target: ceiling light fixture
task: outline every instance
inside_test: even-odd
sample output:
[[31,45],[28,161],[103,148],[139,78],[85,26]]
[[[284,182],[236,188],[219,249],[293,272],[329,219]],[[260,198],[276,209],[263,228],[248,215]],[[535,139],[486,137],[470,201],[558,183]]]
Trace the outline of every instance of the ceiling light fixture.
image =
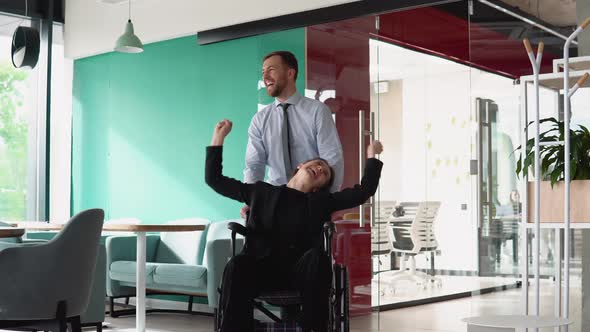
[[40,40],[39,31],[32,27],[19,26],[28,15],[28,0],[25,0],[25,18],[22,19],[13,34],[11,52],[11,58],[14,68],[23,68],[32,69],[37,65],[40,49]]
[[131,0],[128,0],[129,6],[128,20],[125,27],[125,32],[116,40],[115,50],[119,52],[128,53],[138,53],[143,52],[143,45],[141,41],[135,34],[130,12],[131,12]]

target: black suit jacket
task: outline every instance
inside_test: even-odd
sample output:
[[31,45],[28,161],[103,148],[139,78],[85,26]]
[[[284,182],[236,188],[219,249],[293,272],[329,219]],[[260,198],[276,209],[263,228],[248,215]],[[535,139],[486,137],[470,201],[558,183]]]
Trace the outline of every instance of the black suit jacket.
[[218,193],[227,197],[244,203],[250,206],[250,213],[246,225],[252,235],[247,238],[244,251],[260,258],[275,255],[297,258],[309,248],[321,246],[322,242],[322,226],[324,222],[329,220],[332,212],[357,206],[363,203],[374,194],[377,188],[383,163],[375,158],[368,158],[361,184],[335,193],[323,192],[305,193],[284,186],[276,186],[260,181],[251,185],[222,175],[222,146],[208,146],[207,151],[205,174],[206,183]]

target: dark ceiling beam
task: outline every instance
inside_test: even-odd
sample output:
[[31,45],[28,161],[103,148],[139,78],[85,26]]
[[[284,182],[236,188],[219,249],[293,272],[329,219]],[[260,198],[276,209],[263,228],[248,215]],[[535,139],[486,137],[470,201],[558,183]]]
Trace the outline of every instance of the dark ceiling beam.
[[[39,18],[44,19],[49,17],[48,13],[49,7],[49,0],[0,0],[0,12],[21,16],[25,16],[25,3],[28,7],[26,16],[33,18]],[[54,0],[53,11],[53,21],[56,22],[64,23],[65,4],[65,0]]]
[[349,3],[270,18],[214,29],[198,32],[198,43],[202,45],[279,31],[326,23],[370,15],[395,11],[460,1],[462,0],[398,0],[394,1],[376,0],[362,0]]

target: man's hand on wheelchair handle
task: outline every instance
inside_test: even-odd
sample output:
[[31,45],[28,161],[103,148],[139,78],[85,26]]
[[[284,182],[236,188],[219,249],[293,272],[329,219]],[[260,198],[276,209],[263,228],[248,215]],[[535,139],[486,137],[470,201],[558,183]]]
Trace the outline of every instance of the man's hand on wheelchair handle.
[[240,215],[244,220],[247,220],[248,214],[250,210],[250,207],[247,205],[245,205],[241,208]]

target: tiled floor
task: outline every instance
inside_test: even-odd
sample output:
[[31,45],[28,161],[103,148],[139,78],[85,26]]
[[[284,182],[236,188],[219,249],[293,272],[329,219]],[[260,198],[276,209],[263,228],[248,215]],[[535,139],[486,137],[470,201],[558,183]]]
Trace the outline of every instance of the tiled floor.
[[372,294],[373,306],[386,306],[392,304],[396,304],[464,293],[475,292],[486,289],[507,286],[514,287],[519,279],[512,278],[488,277],[460,276],[437,276],[438,283],[432,283],[428,282],[425,287],[419,286],[414,281],[393,279],[388,273],[383,273],[379,280],[374,280],[373,284],[371,288]]
[[[427,332],[445,332],[466,331],[466,325],[460,321],[466,317],[484,315],[508,315],[519,314],[523,312],[522,298],[522,289],[515,289],[506,291],[444,302],[395,310],[380,313],[376,319],[355,322],[354,328],[360,331],[371,331],[375,330],[404,332],[408,331]],[[546,281],[542,283],[541,315],[549,315],[553,314],[553,283]],[[580,332],[580,311],[581,305],[579,288],[571,290],[571,317],[576,322],[569,331],[574,332]],[[553,331],[553,329],[540,329],[541,332]],[[532,307],[532,295],[530,302]]]
[[[466,331],[466,325],[461,322],[461,318],[478,315],[509,314],[517,314],[523,311],[522,300],[522,289],[514,289],[505,291],[467,298],[377,313],[364,317],[359,317],[352,319],[351,324],[352,331],[359,332],[387,331],[398,332],[453,332]],[[178,314],[149,314],[147,320],[148,331],[174,331],[209,332],[213,330],[213,321],[211,317],[193,316]],[[581,299],[579,284],[579,280],[572,280],[571,299],[570,305],[571,311],[570,317],[575,322],[569,330],[571,332],[582,332],[580,321]],[[542,280],[541,314],[553,314],[553,282],[546,280]],[[118,319],[107,318],[110,331],[134,331],[135,317],[117,318]],[[541,329],[540,332],[550,332],[554,329]],[[534,291],[531,287],[531,296]],[[589,326],[584,330],[590,330]],[[531,307],[533,302],[531,297]]]
[[[466,331],[466,325],[460,321],[465,317],[483,315],[508,314],[517,314],[522,313],[522,289],[514,289],[500,292],[443,302],[375,313],[364,317],[356,317],[351,320],[351,332],[373,332],[377,331],[398,332],[461,332]],[[192,316],[181,314],[153,314],[147,315],[148,331],[153,332],[168,331],[189,332],[213,332],[213,317],[197,316]],[[570,304],[571,312],[570,316],[575,322],[568,331],[573,332],[590,331],[590,326],[581,329],[581,294],[579,280],[573,279],[572,284]],[[130,332],[135,330],[135,317],[124,317],[114,319],[107,316],[105,331]],[[541,297],[541,315],[549,315],[553,313],[553,282],[543,279]],[[553,329],[540,329],[539,332],[553,332]],[[531,295],[531,308],[533,300]],[[93,331],[89,327],[88,331]]]

